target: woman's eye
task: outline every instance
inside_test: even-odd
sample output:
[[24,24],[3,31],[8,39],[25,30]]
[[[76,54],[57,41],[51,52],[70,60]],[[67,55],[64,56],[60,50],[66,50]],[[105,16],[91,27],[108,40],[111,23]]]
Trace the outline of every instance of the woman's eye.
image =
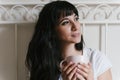
[[76,16],[75,21],[78,21],[79,19],[79,17],[77,17]]
[[71,23],[69,21],[65,21],[61,23],[61,25],[65,25]]

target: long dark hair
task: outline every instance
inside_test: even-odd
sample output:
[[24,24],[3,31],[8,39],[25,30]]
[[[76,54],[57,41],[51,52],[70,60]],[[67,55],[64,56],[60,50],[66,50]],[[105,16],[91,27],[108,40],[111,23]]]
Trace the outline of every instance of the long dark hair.
[[[60,52],[60,46],[59,41],[56,34],[55,28],[56,26],[57,28],[60,17],[63,17],[71,15],[74,13],[77,15],[78,15],[78,12],[75,6],[70,3],[66,1],[53,1],[53,2],[46,4],[43,8],[39,15],[38,21],[36,25],[34,34],[33,35],[32,39],[29,44],[28,50],[26,58],[26,62],[27,66],[30,71],[30,80],[58,80],[60,73],[61,73],[59,69],[59,64],[62,59]],[[76,44],[75,46],[77,50],[82,50],[83,48],[83,39],[81,35],[81,42]]]

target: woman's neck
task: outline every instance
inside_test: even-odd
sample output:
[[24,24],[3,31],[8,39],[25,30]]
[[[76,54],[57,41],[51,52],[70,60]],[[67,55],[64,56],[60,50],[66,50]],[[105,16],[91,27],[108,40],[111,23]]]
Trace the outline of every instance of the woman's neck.
[[62,57],[65,58],[69,56],[78,55],[82,55],[82,51],[80,51],[76,50],[75,45],[75,43],[70,43],[72,44],[63,44],[61,45],[61,49]]

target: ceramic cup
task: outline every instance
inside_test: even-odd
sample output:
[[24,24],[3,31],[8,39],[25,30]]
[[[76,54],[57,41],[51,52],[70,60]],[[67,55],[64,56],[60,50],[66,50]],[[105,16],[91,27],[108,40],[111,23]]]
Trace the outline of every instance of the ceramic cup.
[[88,58],[80,55],[76,55],[78,56],[69,56],[60,62],[60,69],[61,67],[61,70],[65,63],[66,64],[70,62],[72,62],[76,64],[80,63],[81,64],[85,63],[86,65],[89,61]]

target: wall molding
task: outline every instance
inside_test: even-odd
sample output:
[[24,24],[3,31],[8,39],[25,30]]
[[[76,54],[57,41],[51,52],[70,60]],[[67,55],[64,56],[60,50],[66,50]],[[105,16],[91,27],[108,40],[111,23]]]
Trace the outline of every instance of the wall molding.
[[[111,23],[120,23],[120,3],[73,3],[78,9],[80,17],[80,21],[84,23],[102,23],[106,22]],[[0,23],[21,23],[32,22],[36,22],[36,21],[38,17],[38,15],[42,8],[47,2],[42,2],[40,3],[21,3],[17,4],[19,3],[14,4],[16,3],[10,4],[0,4]]]

